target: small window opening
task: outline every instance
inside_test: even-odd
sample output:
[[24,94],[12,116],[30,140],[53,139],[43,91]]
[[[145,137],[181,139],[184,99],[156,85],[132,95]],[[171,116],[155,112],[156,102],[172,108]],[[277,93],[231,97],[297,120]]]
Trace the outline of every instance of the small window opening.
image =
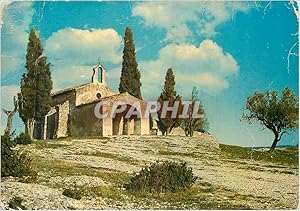
[[97,93],[96,96],[99,100],[101,97],[101,93]]

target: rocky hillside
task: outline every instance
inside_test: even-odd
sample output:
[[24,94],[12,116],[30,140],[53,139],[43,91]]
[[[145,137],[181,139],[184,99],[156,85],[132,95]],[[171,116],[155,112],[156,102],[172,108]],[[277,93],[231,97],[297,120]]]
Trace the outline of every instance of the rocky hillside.
[[[11,197],[18,196],[24,199],[22,204],[29,209],[161,209],[241,209],[245,208],[260,209],[271,209],[296,208],[298,200],[298,170],[295,166],[285,165],[247,159],[236,159],[228,156],[221,151],[217,142],[211,135],[199,134],[193,138],[175,135],[166,137],[160,136],[127,136],[96,139],[73,139],[69,138],[55,141],[37,141],[30,145],[18,146],[18,150],[26,151],[33,159],[33,163],[38,173],[37,178],[20,179],[12,178],[6,178],[2,181],[1,206],[6,209]],[[169,193],[157,195],[152,195],[145,193],[131,193],[125,190],[122,186],[132,175],[145,165],[158,160],[186,161],[193,170],[198,179],[190,190],[178,193]],[[64,190],[76,187],[86,195],[80,199],[76,199],[63,195]]]

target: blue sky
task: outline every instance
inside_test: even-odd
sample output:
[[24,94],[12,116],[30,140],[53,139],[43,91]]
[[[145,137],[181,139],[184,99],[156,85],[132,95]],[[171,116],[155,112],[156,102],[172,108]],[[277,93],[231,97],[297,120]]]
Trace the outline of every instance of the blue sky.
[[[298,56],[288,56],[288,51],[295,45],[291,52],[297,52],[298,47],[297,40],[298,22],[288,2],[257,3],[251,2],[179,2],[175,3],[147,2],[50,2],[13,2],[4,8],[2,17],[1,92],[2,107],[12,107],[11,97],[18,89],[20,78],[24,71],[24,59],[29,28],[34,27],[38,29],[47,56],[52,65],[51,69],[55,90],[66,87],[89,82],[91,75],[91,67],[96,64],[99,57],[107,70],[108,83],[116,92],[118,88],[122,57],[124,27],[130,26],[133,32],[137,53],[137,59],[142,76],[142,93],[145,100],[156,99],[162,89],[165,73],[168,67],[173,67],[176,77],[176,90],[187,100],[190,96],[193,85],[198,88],[210,123],[210,131],[222,143],[250,146],[269,146],[273,138],[272,133],[262,129],[258,124],[249,125],[239,120],[247,97],[256,91],[276,90],[280,91],[287,85],[298,94]],[[295,133],[284,137],[280,144],[298,144],[298,135]],[[18,131],[23,127],[16,116],[15,125]],[[1,116],[1,126],[5,126],[5,116]]]

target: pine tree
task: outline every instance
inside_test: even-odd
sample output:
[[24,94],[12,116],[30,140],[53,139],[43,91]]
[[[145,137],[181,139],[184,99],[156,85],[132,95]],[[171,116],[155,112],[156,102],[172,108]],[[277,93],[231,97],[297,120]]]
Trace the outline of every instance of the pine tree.
[[[172,68],[168,68],[165,78],[165,82],[164,87],[160,96],[158,100],[162,106],[167,100],[169,108],[170,107],[172,107],[176,101],[182,102],[181,101],[181,96],[177,95],[176,91],[175,90],[175,77]],[[161,131],[163,135],[168,135],[172,130],[174,128],[179,126],[181,121],[178,117],[179,111],[177,113],[177,117],[175,118],[171,118],[171,112],[167,112],[167,113],[166,117],[161,117],[161,109],[158,113],[159,117],[158,126]],[[178,105],[181,106],[181,103]]]
[[51,107],[51,98],[52,82],[50,68],[50,63],[47,62],[47,57],[43,56],[43,49],[37,32],[35,29],[31,29],[29,37],[29,41],[27,46],[26,63],[25,67],[27,71],[23,75],[21,81],[21,98],[19,101],[19,114],[25,125],[25,132],[32,137],[33,135],[33,126],[35,121],[42,121],[42,117],[46,115],[49,111]]
[[128,26],[125,31],[124,44],[123,56],[122,69],[119,88],[120,93],[128,92],[130,94],[140,99],[142,99],[140,88],[141,86],[140,77],[141,77],[140,73],[138,69],[138,65],[136,61],[135,52],[135,48],[132,31]]

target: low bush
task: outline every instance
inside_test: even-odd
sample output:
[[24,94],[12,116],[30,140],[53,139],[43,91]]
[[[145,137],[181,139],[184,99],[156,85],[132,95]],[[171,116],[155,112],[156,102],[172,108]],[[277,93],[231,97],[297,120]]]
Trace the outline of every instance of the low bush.
[[187,163],[179,163],[167,161],[163,162],[158,162],[157,162],[148,167],[148,166],[144,168],[138,173],[135,176],[131,178],[129,182],[124,185],[125,189],[129,190],[138,191],[157,192],[155,193],[166,192],[176,192],[185,190],[191,187],[196,180],[198,178],[193,175],[192,168],[187,167]]
[[15,139],[15,143],[18,144],[25,145],[30,144],[32,143],[32,139],[31,138],[28,134],[22,133],[20,133],[19,136],[18,135]]
[[80,188],[76,188],[76,187],[73,189],[65,189],[62,194],[65,196],[70,197],[68,198],[73,198],[79,200],[84,196],[84,194]]
[[31,160],[24,153],[20,153],[16,152],[13,148],[15,147],[16,143],[12,140],[11,135],[6,133],[2,136],[1,137],[1,177],[10,176],[18,177],[35,175],[36,174],[33,170],[31,164]]
[[294,168],[298,168],[299,160],[299,154],[298,147],[283,148],[279,148],[274,151],[275,152],[270,153],[267,151],[259,151],[259,149],[255,149],[237,146],[231,145],[219,144],[219,147],[223,155],[224,156],[231,159],[239,159],[252,160],[265,162],[269,162],[271,166],[272,163],[277,164],[288,166]]
[[95,198],[95,197],[108,198],[119,201],[123,200],[122,192],[114,187],[110,186],[100,186],[96,187],[84,186],[76,186],[75,184],[75,186],[65,189],[64,190],[62,194],[70,198],[73,198],[79,200],[84,197]]
[[12,209],[19,210],[19,209],[24,210],[28,209],[24,206],[22,204],[23,199],[22,198],[18,196],[14,196],[9,202],[8,207]]

